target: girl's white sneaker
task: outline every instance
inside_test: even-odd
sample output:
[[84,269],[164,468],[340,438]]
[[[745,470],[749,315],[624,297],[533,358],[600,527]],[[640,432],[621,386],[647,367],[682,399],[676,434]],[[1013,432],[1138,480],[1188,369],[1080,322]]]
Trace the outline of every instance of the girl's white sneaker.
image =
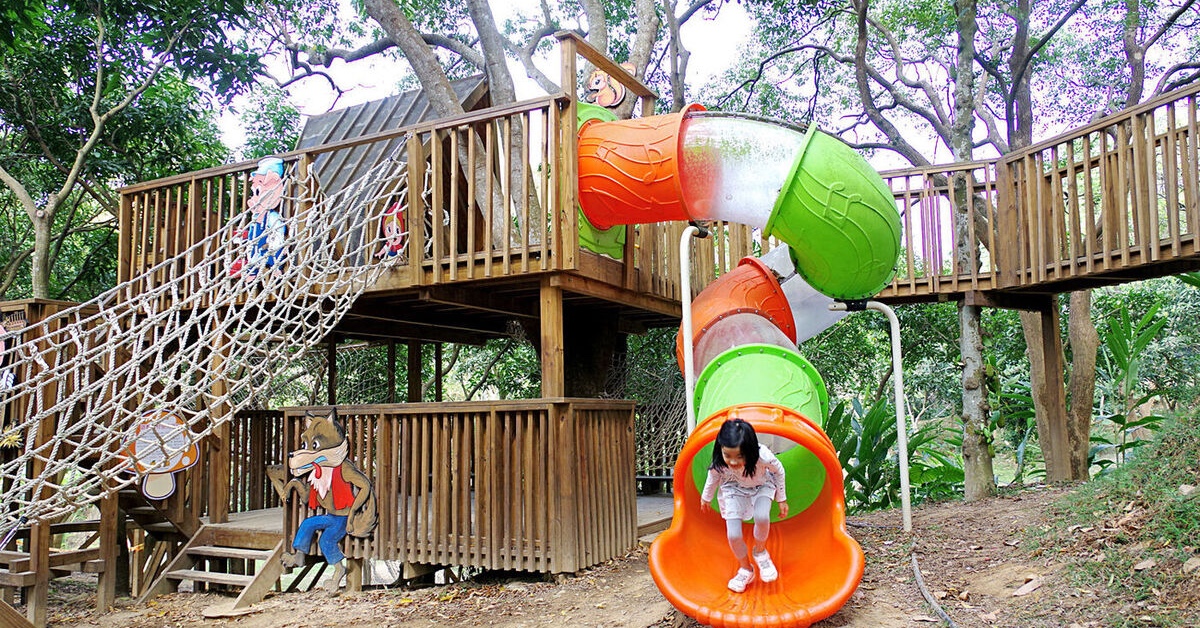
[[744,592],[748,584],[754,580],[754,572],[751,570],[740,568],[733,578],[728,583],[728,588],[735,592],[739,593]]
[[767,552],[763,551],[762,553],[757,553],[753,554],[754,560],[758,567],[762,581],[766,583],[772,582],[778,578],[778,572]]

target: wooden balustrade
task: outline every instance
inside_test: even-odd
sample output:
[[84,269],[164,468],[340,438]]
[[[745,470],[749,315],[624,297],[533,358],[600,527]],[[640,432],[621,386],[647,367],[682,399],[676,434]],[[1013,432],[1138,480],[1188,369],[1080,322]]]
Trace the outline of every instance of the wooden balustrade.
[[[975,291],[1027,288],[1042,282],[1080,282],[1144,264],[1161,264],[1168,273],[1173,262],[1196,255],[1195,236],[1200,219],[1197,131],[1197,86],[1164,96],[1004,158],[883,173],[902,215],[902,253],[895,278],[877,298],[890,301],[919,301]],[[567,97],[549,97],[283,155],[289,162],[363,169],[345,156],[365,146],[408,139],[409,181],[421,183],[397,195],[408,231],[405,256],[421,259],[406,272],[390,273],[376,289],[393,289],[543,272],[592,268],[579,265],[580,251],[575,211],[574,162],[564,156],[574,130]],[[185,272],[179,254],[245,210],[252,163],[242,163],[123,189],[120,279],[142,276],[133,293]],[[679,299],[677,244],[682,225],[656,222],[632,227],[616,284],[668,299]],[[712,241],[695,249],[693,286],[701,287],[746,254],[762,254],[775,244],[744,226],[716,224]],[[209,252],[196,246],[186,258],[191,265]],[[323,192],[314,178],[308,181],[315,201]],[[382,229],[376,222],[367,228],[369,238]],[[420,206],[422,227],[410,212]],[[173,258],[180,269],[160,263]]]
[[901,255],[894,278],[878,297],[887,300],[926,300],[936,293],[987,290],[997,287],[997,260],[993,253],[1000,242],[994,217],[999,198],[996,162],[972,162],[961,164],[882,173],[885,181],[894,194],[901,217]]
[[[1015,245],[1011,285],[1026,286],[1058,282],[1082,285],[1091,277],[1121,278],[1123,271],[1139,265],[1137,275],[1143,278],[1178,271],[1180,261],[1197,253],[1196,238],[1200,216],[1197,133],[1197,97],[1200,87],[1193,86],[1158,98],[1003,159],[1002,167],[1011,171],[1013,201],[1005,209],[1012,212],[1007,240]],[[1158,272],[1145,269],[1148,264],[1163,267]]]
[[[344,544],[348,557],[403,560],[407,562],[553,573],[572,572],[620,555],[635,543],[636,516],[632,401],[557,398],[514,401],[339,406],[353,460],[372,479],[378,498],[379,526],[370,540],[348,538]],[[285,442],[289,451],[297,447],[306,411],[325,413],[329,408],[286,408]],[[284,535],[291,540],[301,519],[311,514],[298,499],[285,509]]]

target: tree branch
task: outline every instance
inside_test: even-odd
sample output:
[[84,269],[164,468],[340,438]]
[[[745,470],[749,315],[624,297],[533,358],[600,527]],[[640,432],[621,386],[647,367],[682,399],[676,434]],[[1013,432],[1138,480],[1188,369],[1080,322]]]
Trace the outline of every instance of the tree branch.
[[1155,44],[1177,21],[1185,12],[1193,6],[1196,0],[1186,0],[1183,4],[1174,11],[1164,22],[1155,33],[1150,36],[1142,45],[1142,49],[1146,50]]

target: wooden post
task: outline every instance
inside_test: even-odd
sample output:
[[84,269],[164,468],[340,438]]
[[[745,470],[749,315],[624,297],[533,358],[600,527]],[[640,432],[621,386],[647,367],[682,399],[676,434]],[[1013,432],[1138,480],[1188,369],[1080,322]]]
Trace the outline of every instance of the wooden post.
[[425,239],[424,229],[425,205],[422,195],[424,188],[425,160],[424,151],[419,133],[413,133],[408,140],[406,149],[407,167],[407,223],[409,231],[408,262],[410,273],[410,284],[414,286],[422,286]]
[[100,500],[100,518],[99,541],[104,570],[98,575],[96,606],[100,612],[106,612],[115,600],[118,576],[118,564],[120,555],[118,543],[124,541],[118,535],[120,512],[118,505],[118,495],[115,491]]
[[1040,352],[1045,365],[1043,386],[1032,391],[1043,400],[1044,416],[1038,416],[1038,431],[1045,461],[1047,480],[1053,482],[1071,480],[1070,445],[1063,376],[1064,369],[1062,340],[1059,331],[1059,316],[1057,298],[1049,295],[1044,305],[1036,310],[1040,318],[1040,345],[1028,347],[1031,357],[1035,352]]
[[[50,576],[49,556],[51,536],[49,522],[38,522],[31,525],[29,547],[31,561],[30,568],[36,575],[31,591],[27,590],[27,619],[35,626],[45,626],[47,621],[47,605]],[[33,440],[35,451],[42,451],[51,441],[59,426],[58,414],[50,414],[38,424]],[[35,301],[27,307],[26,320],[32,334],[40,334],[41,328],[34,325],[50,315],[45,303]],[[58,382],[50,382],[45,385],[45,393],[34,409],[41,410],[56,403],[59,391]],[[51,355],[52,348],[46,341],[40,341],[36,350],[53,366],[71,358],[61,352],[55,352]],[[40,477],[45,471],[48,464],[35,456],[30,465],[30,477]],[[53,488],[45,486],[36,497],[50,499]],[[21,379],[29,377],[27,372]]]
[[540,290],[540,325],[541,389],[542,398],[563,397],[565,388],[564,339],[563,299],[562,289],[550,284],[549,278],[543,278]]
[[[997,185],[998,199],[996,217],[998,224],[991,231],[1003,234],[1017,234],[1019,227],[1016,183],[1012,169],[1024,163],[1019,158],[1014,160],[1001,160],[997,166]],[[991,252],[995,259],[998,273],[998,286],[1009,287],[1018,285],[1020,275],[1018,268],[1020,257],[1017,248],[1020,244],[1021,238],[1015,237],[1006,237],[996,242],[996,250]]]
[[[228,521],[231,466],[230,438],[231,432],[229,423],[225,422],[219,427],[213,430],[208,446],[209,458],[209,472],[206,480],[208,487],[208,513],[211,523],[224,523]],[[223,335],[218,340],[212,358],[212,373],[224,373],[226,356],[230,342],[229,338]],[[223,400],[228,393],[228,386],[225,378],[217,378],[212,385],[212,398]],[[230,405],[225,401],[221,401],[210,408],[209,420],[215,422],[230,411]]]
[[418,341],[409,341],[407,348],[407,370],[406,374],[407,384],[407,402],[412,403],[422,402],[422,365],[421,352],[422,344]]
[[47,626],[47,607],[50,576],[49,551],[51,538],[49,522],[41,522],[30,526],[30,568],[35,574],[35,580],[31,591],[27,590],[26,608],[26,617],[31,624],[38,627]]
[[557,558],[557,564],[552,571],[557,573],[574,572],[579,570],[580,522],[577,489],[577,462],[575,416],[572,406],[568,403],[549,403],[551,423],[554,430],[553,473],[552,477],[554,498],[550,501],[553,505],[551,537],[553,544],[553,556]]

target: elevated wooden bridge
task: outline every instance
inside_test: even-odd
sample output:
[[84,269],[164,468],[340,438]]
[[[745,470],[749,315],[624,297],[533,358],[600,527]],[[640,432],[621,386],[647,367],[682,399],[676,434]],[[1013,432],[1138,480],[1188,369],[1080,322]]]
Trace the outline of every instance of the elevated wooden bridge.
[[[608,559],[628,546],[634,532],[633,409],[628,402],[599,400],[570,378],[570,370],[605,367],[607,358],[588,347],[594,339],[677,325],[682,311],[678,245],[683,223],[633,225],[606,255],[581,240],[576,183],[577,101],[568,93],[436,119],[415,116],[405,125],[282,154],[291,176],[283,213],[287,217],[337,191],[337,173],[367,171],[381,158],[407,162],[405,180],[395,182],[387,206],[409,227],[395,265],[366,291],[327,339],[331,347],[340,340],[476,344],[511,335],[514,321],[523,327],[541,355],[542,399],[460,404],[401,404],[348,408],[351,450],[381,489],[381,512],[394,512],[370,542],[348,544],[348,556],[429,564],[568,572]],[[894,280],[875,298],[890,303],[945,301],[1037,310],[1053,321],[1052,294],[1199,269],[1200,195],[1196,87],[1169,94],[1003,158],[883,173],[902,216],[902,256]],[[180,492],[165,503],[125,506],[146,514],[147,551],[134,578],[144,591],[160,591],[180,553],[179,537],[192,537],[202,525],[228,522],[230,514],[280,506],[265,472],[297,440],[298,409],[239,414],[204,445],[201,464],[184,473]],[[169,280],[163,262],[185,267],[208,254],[201,243],[247,211],[254,163],[245,162],[122,188],[118,278],[129,300]],[[716,223],[707,239],[692,241],[692,285],[696,291],[747,255],[762,255],[779,244],[744,225]],[[563,35],[563,85],[575,84],[577,54],[611,73],[640,99],[643,116],[654,110],[654,94],[578,38]],[[17,576],[0,571],[0,587],[46,587],[49,561],[33,557],[34,568]],[[45,555],[50,529],[40,525],[33,554]],[[247,571],[247,552],[216,556]],[[294,530],[302,509],[289,508],[281,529]],[[232,281],[223,269],[193,283]],[[385,227],[377,219],[360,237],[372,238]],[[235,307],[196,299],[190,308]],[[485,97],[468,89],[463,98],[486,106]],[[408,402],[423,400],[411,377]],[[113,530],[118,504],[105,502]],[[443,472],[451,466],[464,471],[460,478]],[[336,383],[330,378],[329,402],[334,404]]]

